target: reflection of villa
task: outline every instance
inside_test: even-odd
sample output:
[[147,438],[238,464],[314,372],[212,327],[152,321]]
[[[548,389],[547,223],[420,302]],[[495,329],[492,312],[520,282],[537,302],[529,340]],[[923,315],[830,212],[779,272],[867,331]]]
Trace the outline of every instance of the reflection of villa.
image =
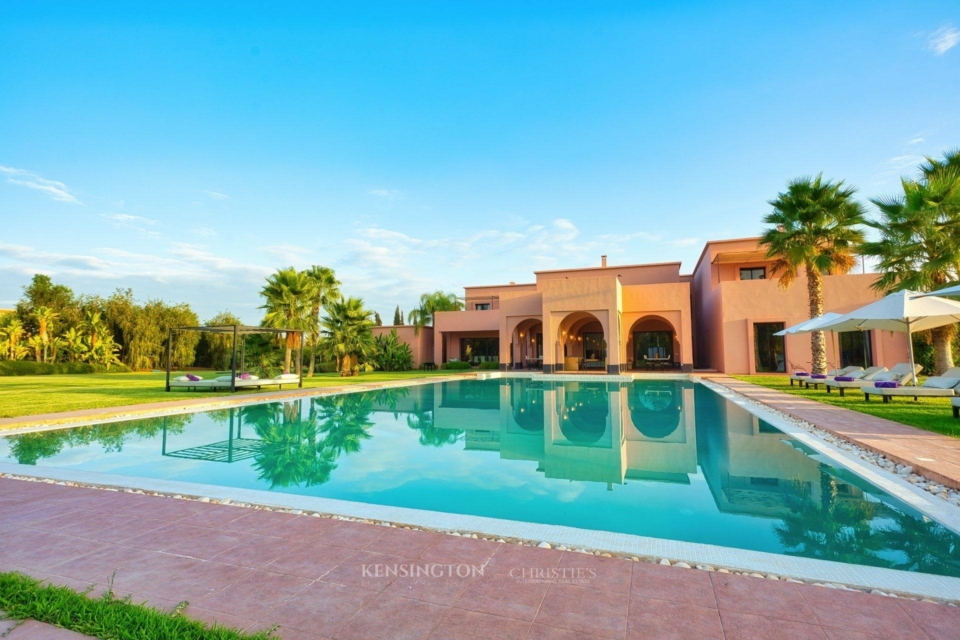
[[[802,279],[787,290],[780,290],[756,238],[707,242],[692,275],[680,274],[680,262],[615,266],[608,266],[604,256],[600,267],[535,272],[535,283],[465,287],[465,311],[436,313],[435,326],[414,338],[410,330],[400,336],[414,348],[416,364],[431,359],[438,364],[457,359],[473,363],[498,362],[501,369],[542,369],[545,373],[570,370],[618,373],[633,370],[676,368],[689,372],[695,367],[734,373],[785,371],[789,362],[808,367],[811,361],[809,336],[774,337],[773,333],[809,318],[806,285]],[[831,364],[868,366],[876,364],[889,366],[907,360],[906,341],[902,334],[854,331],[842,334],[837,345],[830,345]],[[875,274],[852,274],[824,277],[825,309],[846,312],[880,297],[872,288]]]

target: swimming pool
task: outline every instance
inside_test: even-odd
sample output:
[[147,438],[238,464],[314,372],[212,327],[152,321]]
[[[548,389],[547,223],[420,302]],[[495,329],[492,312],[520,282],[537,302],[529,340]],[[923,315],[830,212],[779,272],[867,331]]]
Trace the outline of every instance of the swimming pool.
[[509,378],[448,382],[249,405],[237,408],[0,437],[0,461],[296,494],[629,534],[950,576],[960,576],[960,536],[845,469],[826,464],[801,443],[704,386],[690,381],[578,382]]

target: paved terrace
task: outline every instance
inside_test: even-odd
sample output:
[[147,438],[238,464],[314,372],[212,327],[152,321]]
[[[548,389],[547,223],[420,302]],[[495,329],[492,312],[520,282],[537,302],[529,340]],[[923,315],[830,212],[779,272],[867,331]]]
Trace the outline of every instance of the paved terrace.
[[[186,616],[252,631],[279,625],[277,634],[286,640],[461,638],[487,639],[708,638],[956,638],[960,624],[960,608],[800,584],[485,541],[421,531],[169,498],[0,478],[0,571],[16,570],[82,591],[94,583],[98,594],[112,578],[115,593],[168,610],[187,600]],[[377,574],[377,568],[430,565],[486,565],[482,575],[411,578]],[[542,575],[556,571],[557,581],[517,580],[517,575]]]
[[883,455],[898,463],[913,466],[915,473],[955,489],[960,489],[960,439],[950,437],[919,429],[896,422],[740,381],[729,376],[718,375],[706,377],[748,398],[765,404],[794,418],[806,421],[862,447]]

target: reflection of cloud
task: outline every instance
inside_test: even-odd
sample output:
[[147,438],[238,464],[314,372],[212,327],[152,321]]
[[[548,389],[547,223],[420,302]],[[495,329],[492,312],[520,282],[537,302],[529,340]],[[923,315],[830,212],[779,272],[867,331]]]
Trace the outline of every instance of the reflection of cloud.
[[8,183],[17,185],[40,191],[52,199],[58,201],[77,204],[81,204],[77,197],[72,194],[64,183],[47,179],[29,171],[0,165],[0,174],[5,174]]
[[941,56],[954,47],[960,44],[960,31],[949,24],[943,26],[936,31],[929,35],[927,41],[928,47],[936,56]]

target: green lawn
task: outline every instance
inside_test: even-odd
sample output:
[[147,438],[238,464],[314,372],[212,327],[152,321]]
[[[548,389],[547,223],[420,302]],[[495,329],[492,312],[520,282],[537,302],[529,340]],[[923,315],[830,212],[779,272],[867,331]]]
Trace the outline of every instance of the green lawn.
[[[192,392],[177,388],[169,393],[164,391],[165,374],[161,373],[115,373],[111,374],[85,374],[0,377],[0,418],[96,408],[104,408],[181,399],[222,397],[230,395],[229,392]],[[304,378],[304,388],[319,388],[332,386],[380,382],[461,373],[457,371],[439,371],[433,372],[411,371],[407,372],[373,372],[345,378],[336,373],[316,374],[314,378]],[[256,390],[240,390],[235,395],[254,392]],[[294,385],[283,389],[296,389]]]
[[893,398],[889,404],[883,404],[879,397],[866,403],[863,392],[855,390],[848,390],[842,399],[837,392],[827,393],[822,385],[819,391],[812,389],[807,390],[796,386],[790,387],[788,376],[748,376],[736,375],[736,379],[803,397],[888,419],[908,425],[954,437],[960,437],[960,420],[955,420],[952,416],[951,404],[949,398],[920,398],[918,403],[911,398],[903,397]]

